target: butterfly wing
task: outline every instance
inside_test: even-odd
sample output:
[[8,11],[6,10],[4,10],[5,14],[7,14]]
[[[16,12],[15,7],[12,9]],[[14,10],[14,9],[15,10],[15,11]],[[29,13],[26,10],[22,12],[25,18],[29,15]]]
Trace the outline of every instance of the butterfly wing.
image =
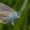
[[[17,15],[18,16],[16,11],[6,5],[2,3],[0,3],[0,15],[3,23],[6,23],[6,21],[10,20],[10,22],[13,22],[15,18],[16,19],[17,19]],[[2,16],[1,17],[1,15],[2,15]]]

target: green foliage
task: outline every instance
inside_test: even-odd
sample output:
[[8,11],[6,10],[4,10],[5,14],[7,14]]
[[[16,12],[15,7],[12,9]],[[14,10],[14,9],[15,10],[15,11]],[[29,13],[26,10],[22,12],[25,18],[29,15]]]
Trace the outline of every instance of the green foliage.
[[30,0],[0,0],[0,2],[4,3],[17,11],[19,11],[21,14],[20,19],[16,19],[18,20],[16,21],[14,27],[11,23],[5,24],[0,23],[0,30],[30,30]]

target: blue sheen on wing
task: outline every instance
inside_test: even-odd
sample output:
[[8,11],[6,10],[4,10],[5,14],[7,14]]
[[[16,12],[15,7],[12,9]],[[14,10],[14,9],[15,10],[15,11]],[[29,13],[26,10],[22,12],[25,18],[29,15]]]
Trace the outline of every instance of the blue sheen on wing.
[[8,16],[8,20],[10,20],[10,22],[14,22],[16,18],[17,19],[20,18],[20,14],[19,14],[16,12],[12,13],[12,14]]
[[13,12],[15,13],[12,13],[12,14],[8,16],[8,19],[12,22],[16,19],[17,13]]

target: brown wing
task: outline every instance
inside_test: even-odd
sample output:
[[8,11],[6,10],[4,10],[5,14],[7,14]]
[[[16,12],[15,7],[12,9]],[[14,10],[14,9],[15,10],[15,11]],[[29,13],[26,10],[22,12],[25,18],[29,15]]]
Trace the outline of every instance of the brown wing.
[[11,13],[7,11],[0,11],[0,17],[7,16]]
[[[3,16],[7,16],[9,13],[9,11],[11,15],[11,12],[15,12],[13,9],[2,3],[0,3],[0,17]],[[4,13],[4,14],[3,15],[3,13]]]
[[5,19],[7,22],[6,18],[7,20],[7,17],[2,17],[4,16],[8,16],[10,13],[10,15],[13,14],[10,12],[14,12],[12,13],[16,12],[16,11],[13,10],[13,9],[2,3],[0,3],[0,18],[2,19],[2,23]]

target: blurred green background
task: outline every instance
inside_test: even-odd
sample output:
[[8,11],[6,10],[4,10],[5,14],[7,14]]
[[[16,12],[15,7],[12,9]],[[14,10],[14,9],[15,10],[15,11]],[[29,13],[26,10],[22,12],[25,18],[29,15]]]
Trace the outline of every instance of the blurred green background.
[[21,14],[20,18],[18,19],[17,20],[15,23],[14,27],[11,23],[5,24],[0,23],[0,30],[30,30],[30,0],[0,0],[0,2],[1,2],[7,5],[12,8],[16,11],[20,12]]

